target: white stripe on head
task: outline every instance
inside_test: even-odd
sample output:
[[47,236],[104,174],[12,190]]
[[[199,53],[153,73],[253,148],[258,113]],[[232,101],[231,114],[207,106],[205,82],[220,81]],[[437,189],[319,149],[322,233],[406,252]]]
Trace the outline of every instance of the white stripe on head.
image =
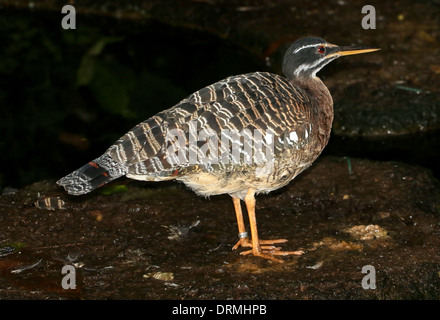
[[[307,63],[302,64],[295,70],[294,74],[298,77],[303,72],[310,69],[314,69],[314,70],[311,74],[312,77],[315,77],[317,72],[318,72],[326,65],[330,62],[339,57],[339,55],[335,55],[331,57],[326,59],[327,58],[323,57],[318,60],[317,60],[310,64],[305,64]],[[321,64],[320,68],[315,68],[320,65]]]
[[[298,76],[304,71],[310,69],[312,69],[319,65],[324,59],[322,57],[321,59],[317,60],[310,64],[305,64],[307,63],[302,64],[295,70],[294,74],[297,76]],[[316,72],[320,70],[318,70],[312,74],[315,76]]]
[[321,44],[318,44],[314,43],[316,44],[311,44],[300,47],[295,49],[292,53],[295,54],[301,50],[305,49],[306,48],[314,47],[319,45]]

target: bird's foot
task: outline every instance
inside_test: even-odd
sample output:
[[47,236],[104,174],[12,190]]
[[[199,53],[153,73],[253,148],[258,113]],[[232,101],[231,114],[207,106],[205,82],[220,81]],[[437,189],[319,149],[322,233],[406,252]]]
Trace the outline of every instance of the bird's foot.
[[263,240],[259,240],[258,248],[253,248],[252,241],[248,238],[241,238],[235,245],[232,250],[234,250],[241,246],[244,247],[249,247],[253,249],[244,251],[239,254],[243,255],[247,255],[252,253],[253,255],[281,263],[284,261],[274,257],[274,256],[297,255],[301,255],[305,253],[301,250],[295,251],[281,251],[280,247],[273,246],[273,244],[282,243],[288,242],[286,239]]
[[[262,249],[274,249],[277,247],[273,246],[268,246],[266,245],[270,245],[278,243],[283,243],[288,241],[285,239],[275,239],[273,240],[259,240],[259,244],[260,244]],[[242,238],[234,245],[233,250],[239,249],[237,248],[241,246],[244,247],[248,247],[253,248],[252,241],[247,237],[243,238]]]

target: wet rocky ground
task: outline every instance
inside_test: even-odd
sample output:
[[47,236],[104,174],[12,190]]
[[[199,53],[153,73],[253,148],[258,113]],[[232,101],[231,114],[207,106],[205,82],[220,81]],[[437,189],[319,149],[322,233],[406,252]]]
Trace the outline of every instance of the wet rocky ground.
[[[0,197],[0,223],[2,230],[0,241],[0,297],[11,299],[292,299],[438,299],[440,291],[440,198],[439,183],[427,169],[398,163],[331,157],[322,157],[311,169],[285,188],[268,195],[260,195],[257,199],[257,217],[262,238],[272,239],[282,237],[289,241],[281,246],[286,249],[305,251],[301,257],[283,257],[284,263],[278,263],[251,256],[242,256],[231,248],[236,242],[237,228],[230,196],[219,196],[204,200],[177,184],[147,184],[122,180],[104,189],[82,197],[67,196],[51,181],[41,182]],[[76,268],[76,289],[63,289],[61,270],[66,264]],[[373,271],[363,272],[364,265],[375,270],[375,289],[364,289],[361,281]],[[52,203],[45,204],[43,200],[52,198]]]
[[[334,1],[319,2],[285,1],[181,1],[175,6],[166,1],[72,1],[78,13],[77,31],[60,30],[62,0],[20,1],[0,0],[0,40],[4,48],[0,54],[0,104],[2,109],[0,163],[0,299],[440,299],[440,171],[437,166],[440,160],[440,70],[440,2],[399,0],[394,2]],[[332,138],[322,157],[313,166],[285,188],[257,198],[257,216],[261,238],[288,238],[282,249],[306,251],[302,257],[285,257],[283,265],[231,251],[237,239],[236,220],[229,195],[202,199],[176,183],[148,184],[120,179],[107,188],[82,197],[68,196],[54,184],[55,179],[91,160],[135,124],[182,99],[189,93],[228,75],[258,70],[280,72],[281,57],[291,41],[306,35],[316,35],[338,44],[357,44],[381,47],[382,52],[337,60],[319,73],[332,93],[336,105]],[[366,3],[376,7],[376,30],[361,28],[362,8]],[[62,269],[66,264],[76,268],[76,290],[62,288]],[[376,278],[376,289],[364,289],[361,282],[374,271]]]

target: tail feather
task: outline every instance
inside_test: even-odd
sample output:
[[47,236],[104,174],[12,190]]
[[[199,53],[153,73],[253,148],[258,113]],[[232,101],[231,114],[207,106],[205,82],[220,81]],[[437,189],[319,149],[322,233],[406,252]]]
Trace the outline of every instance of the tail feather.
[[115,161],[107,154],[104,155],[88,163],[77,170],[64,177],[56,182],[59,185],[65,188],[68,193],[74,195],[79,195],[91,192],[93,190],[105,184],[126,174],[126,168],[124,164]]

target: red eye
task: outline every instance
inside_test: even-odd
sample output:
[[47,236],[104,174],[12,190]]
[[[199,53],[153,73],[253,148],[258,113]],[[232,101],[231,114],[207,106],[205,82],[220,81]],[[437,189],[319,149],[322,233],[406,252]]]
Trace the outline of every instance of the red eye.
[[326,50],[325,46],[319,46],[317,49],[318,53],[323,54],[324,54]]

